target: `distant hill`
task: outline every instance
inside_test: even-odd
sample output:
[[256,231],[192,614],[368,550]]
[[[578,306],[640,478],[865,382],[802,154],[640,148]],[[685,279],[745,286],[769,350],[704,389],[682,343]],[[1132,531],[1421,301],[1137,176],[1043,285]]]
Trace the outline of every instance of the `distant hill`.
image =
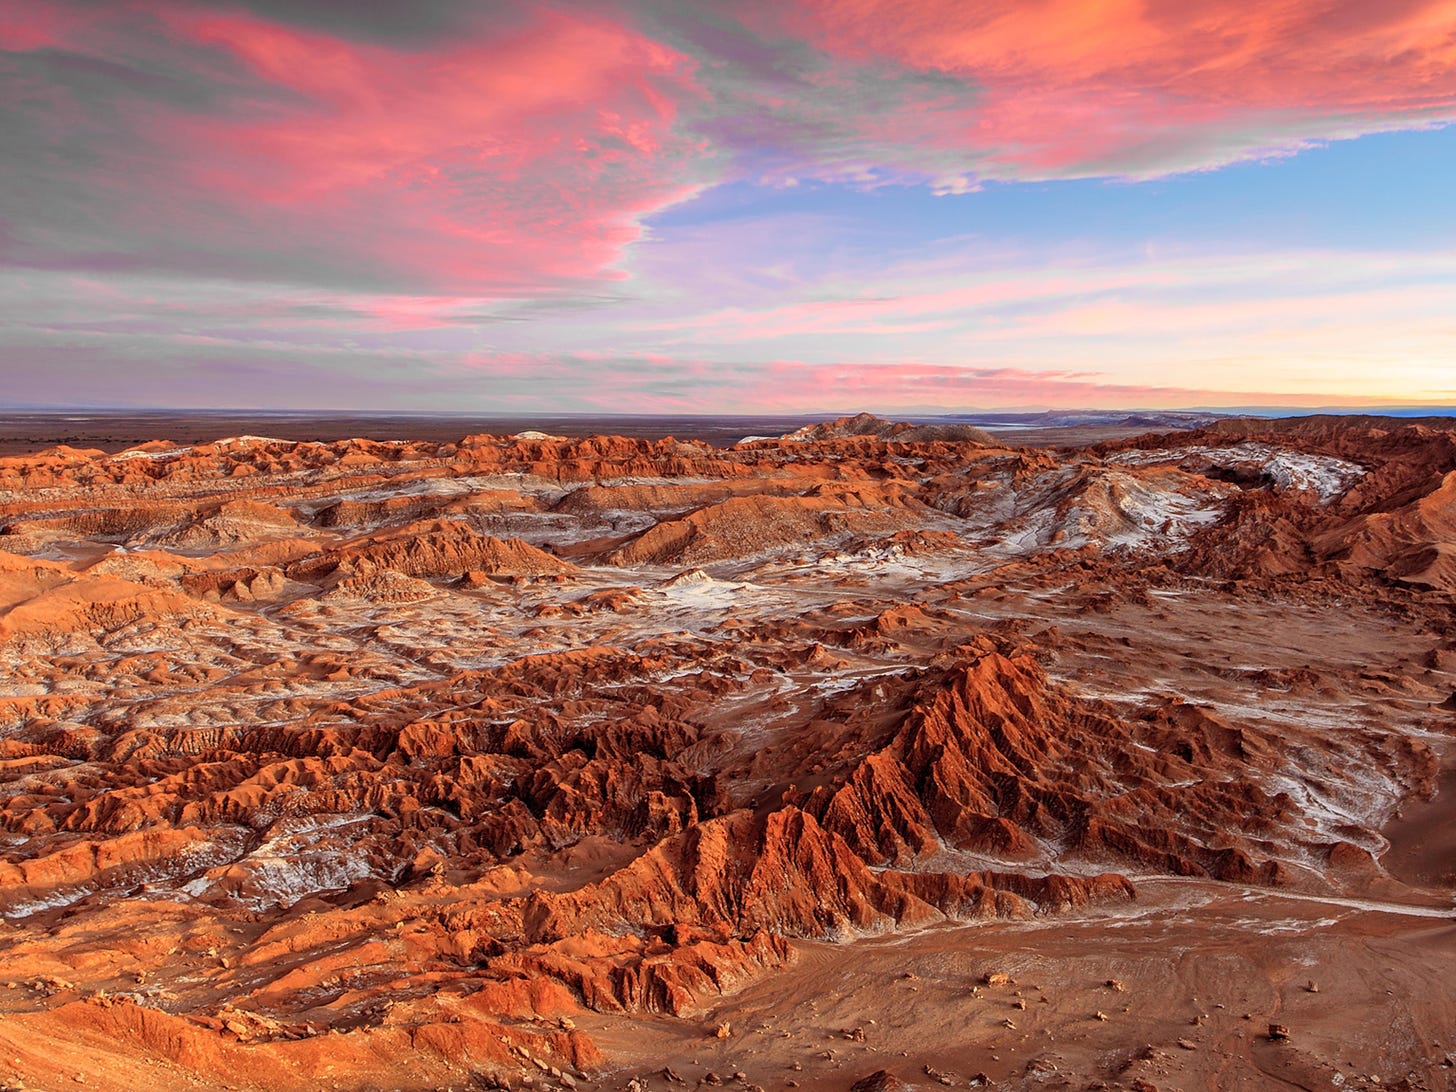
[[957,423],[914,424],[907,422],[895,422],[867,413],[862,413],[803,427],[787,434],[782,438],[797,441],[814,441],[860,437],[865,437],[900,443],[933,442],[968,442],[991,445],[998,443],[990,434],[972,425]]
[[950,421],[974,421],[976,425],[985,428],[1007,427],[1028,428],[1123,427],[1165,431],[1204,428],[1231,415],[1212,411],[1109,410],[1055,410],[1049,411],[1017,413],[1013,412],[957,415],[946,417]]

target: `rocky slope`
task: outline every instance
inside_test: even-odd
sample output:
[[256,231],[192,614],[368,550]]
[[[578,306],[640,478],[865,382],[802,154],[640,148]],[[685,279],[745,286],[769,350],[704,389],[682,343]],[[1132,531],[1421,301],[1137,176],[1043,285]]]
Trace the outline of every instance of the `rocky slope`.
[[[1395,816],[1445,803],[1456,689],[1456,433],[1433,421],[1235,422],[1087,448],[1015,449],[982,434],[908,427],[863,416],[723,449],[683,440],[471,436],[457,442],[297,442],[245,436],[188,446],[161,440],[117,453],[60,448],[0,460],[0,932],[11,988],[0,994],[0,1052],[23,1082],[115,1082],[147,1065],[155,1087],[431,1087],[447,1085],[654,1087],[706,1077],[700,1054],[755,1072],[739,1083],[843,1089],[884,1064],[850,1073],[842,1049],[792,1053],[806,1017],[757,992],[777,981],[812,998],[822,966],[886,967],[883,945],[1003,944],[1044,922],[1131,924],[1245,897],[1321,908],[1400,904],[1415,923],[1441,915],[1454,881],[1387,865]],[[885,1079],[927,1081],[972,1048],[905,1027],[893,1042],[922,1061]],[[1078,1041],[1086,1013],[1053,1003],[1005,1016]],[[1371,1053],[1361,1064],[1436,1074],[1431,1046]],[[890,970],[853,1016],[894,1025]],[[1068,1070],[1126,1086],[1090,1046]],[[947,1014],[984,1000],[968,984],[939,1002]],[[1223,1080],[1188,1050],[1183,1081]],[[748,1011],[784,1036],[742,1039]],[[976,1041],[1021,1050],[999,1025]],[[1272,1072],[1250,1052],[1242,1080]],[[1205,899],[1171,911],[1166,891]]]

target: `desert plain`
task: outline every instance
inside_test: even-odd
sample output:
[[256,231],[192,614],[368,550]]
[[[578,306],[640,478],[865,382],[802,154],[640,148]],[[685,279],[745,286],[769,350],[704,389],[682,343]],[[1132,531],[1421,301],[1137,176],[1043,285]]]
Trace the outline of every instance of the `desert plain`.
[[745,441],[544,434],[314,440],[253,435],[30,450],[11,437],[0,479],[0,1087],[50,1089],[939,1089],[1451,1088],[1456,1075],[1456,421],[1345,417],[1218,421],[1203,428],[1032,446],[963,425],[907,425],[861,416]]

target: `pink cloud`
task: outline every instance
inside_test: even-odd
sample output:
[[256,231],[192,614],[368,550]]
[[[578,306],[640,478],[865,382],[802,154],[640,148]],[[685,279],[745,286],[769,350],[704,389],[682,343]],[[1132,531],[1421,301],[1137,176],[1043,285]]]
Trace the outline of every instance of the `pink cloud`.
[[[222,268],[264,264],[286,277],[291,265],[312,276],[321,262],[339,274],[468,292],[520,293],[601,275],[640,234],[639,217],[692,192],[697,144],[675,127],[679,101],[695,96],[692,60],[618,22],[587,11],[540,8],[500,29],[483,20],[464,39],[424,51],[346,39],[245,15],[166,1],[87,10],[86,22],[61,0],[32,3],[27,20],[2,25],[7,49],[56,48],[107,63],[121,57],[138,71],[207,89],[201,107],[174,97],[134,95],[106,105],[127,128],[127,148],[97,162],[88,184],[112,203],[112,224],[131,235],[122,244],[165,266],[178,245],[212,257]],[[53,90],[56,124],[82,123],[89,105]]]
[[0,10],[0,51],[31,51],[58,46],[84,21],[81,12],[46,7],[39,5],[29,8],[13,5]]
[[1124,407],[1155,408],[1243,405],[1313,406],[1372,405],[1391,400],[1370,396],[1119,382],[1113,373],[1085,370],[955,366],[910,360],[880,363],[853,361],[826,363],[784,359],[727,363],[658,356],[604,358],[597,354],[478,353],[467,356],[447,372],[506,388],[557,389],[560,400],[544,407],[538,395],[527,403],[537,410],[663,413],[805,413],[874,410],[884,412],[937,412],[959,408],[995,409]]
[[1299,147],[1308,142],[1456,118],[1456,6],[1448,0],[1398,0],[1374,5],[1363,0],[1282,0],[1252,5],[1239,0],[996,0],[984,3],[932,0],[909,5],[892,0],[804,0],[800,4],[760,9],[755,22],[766,31],[806,37],[845,65],[878,61],[961,80],[981,90],[977,100],[931,114],[910,101],[901,112],[864,117],[861,132],[872,142],[899,143],[903,167],[939,175],[947,187],[965,179],[1168,174]]
[[764,367],[761,378],[774,389],[774,399],[744,403],[744,410],[771,412],[773,405],[790,405],[810,410],[825,405],[825,391],[833,392],[833,408],[873,407],[888,410],[922,407],[976,407],[985,409],[1031,407],[1073,409],[1110,406],[1152,408],[1186,407],[1196,405],[1303,405],[1370,404],[1373,399],[1259,391],[1218,389],[1170,384],[1139,384],[1119,382],[1109,373],[1005,367],[980,368],[930,364],[920,362],[815,364],[798,361],[777,361]]
[[637,329],[662,332],[686,330],[695,338],[710,337],[716,341],[761,341],[781,337],[838,334],[881,335],[932,331],[958,324],[978,312],[993,313],[997,307],[1126,289],[1172,286],[1174,274],[1164,268],[1126,269],[1062,272],[998,270],[993,274],[943,288],[928,288],[919,284],[899,285],[875,284],[862,295],[800,302],[755,310],[731,308],[685,318],[644,322]]
[[[835,178],[867,183],[908,178],[955,190],[986,178],[1152,175],[1195,169],[1367,131],[1420,125],[1456,117],[1456,4],[1451,0],[1279,0],[1253,5],[1227,0],[920,0],[751,0],[742,4],[460,5],[451,36],[419,39],[321,32],[300,19],[262,18],[240,2],[33,0],[0,11],[0,51],[44,56],[9,85],[41,147],[17,147],[6,166],[20,174],[0,240],[13,265],[99,271],[135,270],[382,293],[374,315],[383,328],[420,329],[451,323],[472,296],[538,297],[629,274],[624,257],[643,236],[643,219],[738,171],[743,176]],[[944,328],[944,314],[1060,290],[1051,279],[1043,285],[917,286],[896,300],[838,298],[744,313],[730,310],[634,328],[738,340],[832,333],[923,334]]]

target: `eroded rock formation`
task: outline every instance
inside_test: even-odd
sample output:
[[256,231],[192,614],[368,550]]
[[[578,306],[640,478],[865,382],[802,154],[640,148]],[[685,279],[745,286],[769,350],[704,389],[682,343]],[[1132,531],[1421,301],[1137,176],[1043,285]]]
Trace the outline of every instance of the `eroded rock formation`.
[[520,1069],[561,1085],[613,1064],[576,1021],[655,1012],[690,1019],[799,959],[806,946],[946,926],[1135,907],[1148,877],[1340,895],[1382,881],[1383,825],[1404,802],[1429,797],[1440,773],[1433,741],[1449,730],[1456,567],[1456,444],[1442,427],[1381,421],[1228,424],[1081,450],[1016,449],[986,436],[849,419],[721,451],[696,442],[474,436],[456,443],[294,443],[247,436],[188,448],[161,441],[117,454],[63,448],[0,461],[0,902],[8,961],[29,976],[11,1012],[36,1043],[104,1036],[203,1073],[250,1066],[256,1086],[319,1078],[327,1055],[356,1066],[398,1054],[435,1060],[419,1087],[465,1067],[505,1079]]

